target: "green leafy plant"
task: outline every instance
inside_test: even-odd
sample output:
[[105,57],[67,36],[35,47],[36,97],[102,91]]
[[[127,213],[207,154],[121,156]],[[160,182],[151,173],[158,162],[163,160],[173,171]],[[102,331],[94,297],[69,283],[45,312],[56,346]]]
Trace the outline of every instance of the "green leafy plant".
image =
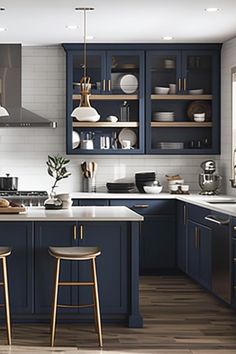
[[55,179],[55,181],[53,185],[51,190],[51,194],[55,193],[54,192],[55,187],[57,187],[57,183],[61,180],[65,178],[68,178],[71,174],[72,173],[68,172],[66,166],[70,161],[69,159],[65,159],[65,158],[59,155],[55,156],[49,156],[48,154],[48,159],[46,163],[48,168],[47,170],[49,175]]

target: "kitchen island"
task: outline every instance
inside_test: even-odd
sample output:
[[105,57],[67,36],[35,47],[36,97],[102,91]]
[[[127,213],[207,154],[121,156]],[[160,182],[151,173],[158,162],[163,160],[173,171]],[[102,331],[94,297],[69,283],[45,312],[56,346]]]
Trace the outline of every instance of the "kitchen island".
[[[108,207],[74,207],[63,210],[46,210],[40,207],[28,208],[25,214],[1,214],[0,245],[12,247],[12,254],[8,259],[8,267],[11,309],[13,320],[18,321],[49,321],[51,309],[51,302],[53,282],[54,261],[48,252],[48,246],[100,246],[102,253],[97,260],[97,266],[102,318],[104,322],[121,322],[126,324],[130,327],[142,327],[142,318],[139,311],[139,233],[142,216],[125,207]],[[90,278],[90,270],[88,262],[62,262],[61,280],[73,281],[78,279],[82,281]],[[69,287],[59,290],[59,303],[72,305],[79,303],[85,304],[91,302],[91,289]],[[60,309],[57,320],[65,322],[89,321],[93,319],[93,314],[90,309],[81,309],[80,312]]]

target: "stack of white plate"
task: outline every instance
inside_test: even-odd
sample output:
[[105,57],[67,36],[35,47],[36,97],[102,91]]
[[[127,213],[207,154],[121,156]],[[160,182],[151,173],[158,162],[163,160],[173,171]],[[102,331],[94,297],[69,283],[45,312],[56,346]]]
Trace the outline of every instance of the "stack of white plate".
[[154,112],[153,115],[153,121],[158,121],[163,122],[174,121],[174,112]]
[[156,148],[163,149],[183,149],[184,147],[184,143],[182,142],[159,142],[156,144]]

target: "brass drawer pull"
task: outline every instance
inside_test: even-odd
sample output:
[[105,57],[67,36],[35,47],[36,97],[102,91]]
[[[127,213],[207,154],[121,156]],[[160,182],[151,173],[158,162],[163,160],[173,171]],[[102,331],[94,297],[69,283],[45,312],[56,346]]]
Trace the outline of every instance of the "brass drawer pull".
[[135,208],[147,208],[150,206],[147,204],[137,204],[132,206]]
[[84,230],[83,225],[80,225],[80,239],[83,240],[84,236]]
[[183,221],[185,226],[187,223],[187,208],[185,204],[183,207],[183,211],[184,217],[183,215],[184,220]]
[[77,238],[77,229],[76,225],[73,225],[73,239],[76,240]]

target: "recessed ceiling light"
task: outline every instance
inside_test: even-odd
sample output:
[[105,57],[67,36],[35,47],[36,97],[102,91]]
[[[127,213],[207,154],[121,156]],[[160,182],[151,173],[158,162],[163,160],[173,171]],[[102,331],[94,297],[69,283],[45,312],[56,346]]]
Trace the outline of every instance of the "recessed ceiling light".
[[164,40],[168,40],[166,41],[171,40],[174,38],[171,36],[165,36],[161,38]]
[[217,12],[222,10],[220,8],[210,7],[211,8],[206,8],[205,11],[210,12]]
[[6,31],[8,29],[1,27],[0,28],[0,32]]
[[75,30],[79,27],[76,25],[66,25],[66,28],[71,30]]

